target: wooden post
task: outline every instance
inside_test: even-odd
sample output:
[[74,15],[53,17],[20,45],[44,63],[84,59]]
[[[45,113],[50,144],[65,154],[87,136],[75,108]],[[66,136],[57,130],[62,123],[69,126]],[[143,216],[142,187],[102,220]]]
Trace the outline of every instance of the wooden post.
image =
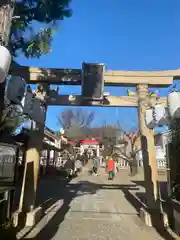
[[27,213],[33,210],[35,205],[37,187],[39,172],[40,162],[41,152],[44,134],[44,129],[41,125],[41,127],[39,127],[37,131],[33,131],[31,132],[26,153],[26,159],[24,173],[23,182],[20,201],[19,210]]
[[[19,210],[24,212],[26,213],[30,212],[34,209],[35,205],[36,196],[38,180],[39,175],[40,161],[42,148],[43,144],[44,134],[44,124],[36,124],[36,130],[31,130],[26,153],[26,159],[24,173],[23,182],[21,192],[20,202],[19,206]],[[49,85],[45,84],[44,87],[41,83],[41,85],[38,85],[38,90],[36,94],[37,96],[43,100],[46,96],[48,92],[49,88]],[[47,111],[47,106],[46,109]]]
[[137,85],[137,90],[139,106],[138,105],[139,122],[139,126],[141,138],[141,144],[143,160],[144,168],[144,178],[146,194],[146,202],[148,206],[149,209],[153,209],[157,207],[156,203],[158,202],[159,196],[158,174],[157,170],[156,157],[156,153],[154,139],[154,134],[153,130],[148,129],[145,122],[145,112],[148,106],[148,85],[146,84],[140,84],[142,85]]

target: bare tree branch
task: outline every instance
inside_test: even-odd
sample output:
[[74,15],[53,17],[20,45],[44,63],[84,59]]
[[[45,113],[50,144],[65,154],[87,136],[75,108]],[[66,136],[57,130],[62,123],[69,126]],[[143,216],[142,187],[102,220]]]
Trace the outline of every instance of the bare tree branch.
[[58,116],[57,117],[59,125],[61,125],[67,133],[67,130],[71,137],[75,137],[76,139],[76,135],[79,139],[80,135],[82,138],[82,134],[86,135],[87,130],[90,126],[94,119],[94,114],[95,113],[86,111],[80,108],[81,109],[68,109],[64,111]]
[[120,157],[120,158],[129,162],[131,162],[136,159],[136,155],[137,153],[140,149],[136,146],[138,138],[139,138],[139,134],[136,130],[136,132],[124,132],[123,136],[121,136],[121,142],[124,144],[121,144],[122,146],[116,149],[115,154],[116,152],[116,156]]

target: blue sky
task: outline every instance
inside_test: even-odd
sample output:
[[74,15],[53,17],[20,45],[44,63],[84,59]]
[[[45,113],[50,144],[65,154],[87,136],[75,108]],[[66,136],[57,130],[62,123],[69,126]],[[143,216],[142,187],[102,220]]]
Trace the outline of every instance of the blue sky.
[[[85,0],[73,0],[71,6],[73,10],[73,17],[60,23],[59,29],[54,38],[52,49],[51,53],[38,59],[29,60],[21,56],[17,59],[20,64],[25,65],[54,68],[80,68],[83,61],[90,62],[102,62],[106,64],[108,69],[117,70],[160,70],[180,68],[180,0],[153,0],[149,1],[143,0],[99,0],[95,1]],[[124,128],[134,128],[137,123],[137,113],[136,109],[130,108],[92,108],[95,112],[95,119],[93,124],[100,124],[104,122],[116,123],[118,119]],[[56,130],[60,128],[58,125],[56,116],[67,107],[49,107],[46,122],[47,126]],[[60,87],[61,94],[74,93],[80,93],[80,87]],[[105,89],[114,95],[126,95],[126,89],[122,88],[111,88]],[[163,96],[167,95],[168,89],[161,89],[159,93]]]

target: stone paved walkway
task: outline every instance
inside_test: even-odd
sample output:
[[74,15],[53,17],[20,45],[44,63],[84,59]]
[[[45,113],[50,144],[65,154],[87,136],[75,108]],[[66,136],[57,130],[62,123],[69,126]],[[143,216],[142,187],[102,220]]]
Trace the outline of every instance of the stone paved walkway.
[[132,187],[124,177],[116,179],[113,181],[107,181],[107,177],[102,170],[101,176],[90,176],[85,172],[80,176],[69,183],[64,189],[58,188],[58,185],[53,187],[62,192],[62,196],[56,203],[46,210],[46,215],[40,222],[24,239],[43,240],[102,240],[133,240],[145,239],[148,240],[160,240],[162,239],[155,230],[144,225],[138,217],[136,211],[124,196],[124,189],[128,189]]

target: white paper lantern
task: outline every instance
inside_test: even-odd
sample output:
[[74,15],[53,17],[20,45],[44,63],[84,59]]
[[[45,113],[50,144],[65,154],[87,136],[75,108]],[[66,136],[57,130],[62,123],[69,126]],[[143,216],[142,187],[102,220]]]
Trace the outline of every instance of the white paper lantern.
[[151,129],[155,127],[156,123],[153,116],[153,109],[147,109],[145,113],[145,120],[147,127]]
[[161,126],[169,124],[169,120],[168,122],[169,119],[168,112],[167,108],[160,104],[156,104],[158,105],[155,105],[154,110],[154,118],[157,126]]
[[4,82],[5,78],[6,78],[9,71],[10,66],[11,62],[11,55],[8,49],[3,46],[0,46],[0,83]]
[[22,78],[18,76],[13,76],[13,78],[12,76],[8,82],[7,89],[7,97],[9,101],[17,104],[21,104],[21,102],[25,94],[26,90],[26,81]]
[[180,118],[180,92],[177,92],[175,91],[168,94],[168,107],[171,118]]

